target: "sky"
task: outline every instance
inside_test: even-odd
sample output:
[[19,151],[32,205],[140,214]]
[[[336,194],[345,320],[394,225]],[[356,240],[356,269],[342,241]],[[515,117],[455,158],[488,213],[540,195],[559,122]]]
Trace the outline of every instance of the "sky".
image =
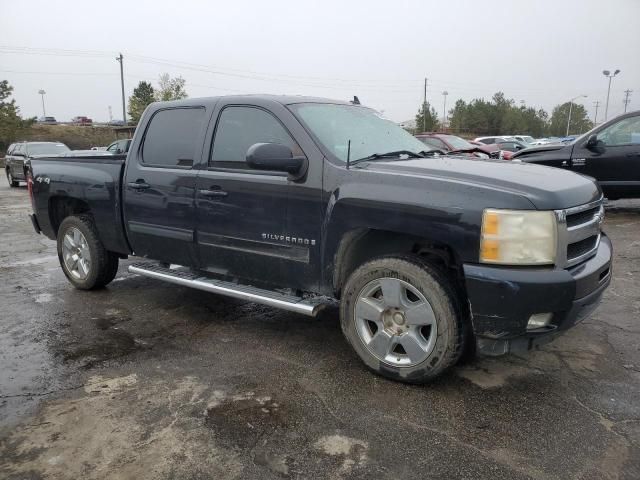
[[601,71],[620,69],[611,86],[609,117],[622,113],[624,90],[633,90],[629,110],[640,110],[640,0],[455,0],[441,1],[364,0],[174,1],[0,0],[0,79],[9,80],[23,116],[42,116],[41,89],[45,90],[45,112],[63,122],[82,114],[99,121],[113,119],[122,119],[120,72],[116,56],[122,52],[126,98],[141,79],[156,85],[160,73],[184,77],[189,97],[213,96],[246,93],[303,94],[345,100],[357,95],[362,103],[383,112],[386,117],[397,122],[413,119],[423,100],[424,78],[428,78],[427,99],[442,116],[445,95],[448,109],[458,99],[489,98],[497,91],[503,91],[508,98],[550,111],[556,105],[585,94],[575,102],[584,104],[593,120],[594,102],[599,101],[598,121],[603,120],[608,81]]

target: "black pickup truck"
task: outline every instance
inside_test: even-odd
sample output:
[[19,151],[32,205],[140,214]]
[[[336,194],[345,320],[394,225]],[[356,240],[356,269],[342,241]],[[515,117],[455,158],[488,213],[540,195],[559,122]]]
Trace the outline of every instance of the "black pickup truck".
[[326,306],[339,305],[342,331],[360,358],[371,370],[393,379],[417,383],[429,381],[456,362],[467,345],[493,355],[532,348],[585,318],[598,304],[611,279],[611,242],[601,230],[604,210],[602,192],[592,180],[574,173],[533,165],[450,156],[432,150],[398,126],[364,106],[309,97],[267,96],[234,96],[150,104],[143,115],[127,156],[34,159],[27,165],[34,212],[31,218],[36,231],[56,240],[61,266],[71,283],[82,290],[105,286],[115,277],[119,259],[132,255],[149,259],[129,266],[129,271],[160,280],[253,301],[312,316]]
[[562,168],[586,175],[595,179],[603,190],[605,196],[611,200],[623,198],[640,198],[640,110],[621,115],[596,127],[569,144],[538,146],[520,151],[513,156],[513,160]]

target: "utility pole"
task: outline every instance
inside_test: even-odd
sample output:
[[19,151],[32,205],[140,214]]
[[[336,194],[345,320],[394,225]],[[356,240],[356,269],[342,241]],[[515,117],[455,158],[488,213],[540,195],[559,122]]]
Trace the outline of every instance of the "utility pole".
[[113,120],[112,109],[111,105],[108,106],[109,118],[110,123]]
[[123,121],[125,126],[127,123],[126,117],[125,98],[124,82],[123,67],[123,55],[120,53],[118,57],[116,57],[116,59],[120,64],[121,81],[122,103]]
[[594,105],[595,109],[594,119],[593,121],[594,127],[597,123],[597,118],[598,110],[600,103],[599,101],[595,101],[593,105]]
[[630,96],[633,91],[628,89],[624,91],[625,96],[623,102],[625,106],[624,108],[624,112],[625,114],[627,112],[627,108],[630,102]]
[[428,80],[425,76],[424,83],[424,91],[423,112],[423,132],[426,132],[426,118],[427,102],[426,98],[427,94],[427,88]]
[[444,98],[443,115],[443,128],[446,128],[446,122],[447,118],[446,113],[446,103],[448,92],[449,91],[443,91],[442,94]]
[[41,89],[37,92],[41,95],[42,99],[43,116],[46,117],[45,104],[44,99],[44,95],[46,94],[45,90]]

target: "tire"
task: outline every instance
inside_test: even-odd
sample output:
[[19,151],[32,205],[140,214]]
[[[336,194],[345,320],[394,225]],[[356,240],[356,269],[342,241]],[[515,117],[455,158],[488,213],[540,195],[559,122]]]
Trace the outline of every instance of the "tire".
[[372,260],[357,268],[348,279],[343,290],[340,308],[341,327],[347,340],[368,368],[379,375],[402,382],[420,384],[432,381],[460,359],[468,332],[459,295],[451,282],[443,272],[418,257],[410,256],[391,256]]
[[6,172],[7,180],[11,188],[14,188],[19,187],[19,181],[13,179],[13,177],[9,169],[7,167]]
[[82,290],[89,290],[103,287],[113,280],[117,273],[119,258],[115,253],[107,251],[100,240],[92,218],[88,215],[69,216],[62,221],[58,230],[57,241],[58,258],[64,274],[75,287]]

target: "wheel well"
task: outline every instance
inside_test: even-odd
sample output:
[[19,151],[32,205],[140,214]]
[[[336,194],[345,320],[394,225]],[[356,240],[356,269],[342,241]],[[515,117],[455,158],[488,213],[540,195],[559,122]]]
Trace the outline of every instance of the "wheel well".
[[77,199],[66,197],[56,197],[51,197],[49,200],[49,210],[48,208],[52,228],[57,236],[58,229],[62,221],[68,216],[86,213],[90,213],[90,209],[87,203]]
[[386,231],[367,229],[359,229],[347,233],[342,240],[335,257],[335,266],[333,274],[333,284],[335,292],[338,296],[351,273],[359,266],[373,258],[385,255],[398,254],[412,254],[422,257],[451,276],[459,286],[463,287],[463,279],[461,265],[452,249],[447,245],[417,236]]

